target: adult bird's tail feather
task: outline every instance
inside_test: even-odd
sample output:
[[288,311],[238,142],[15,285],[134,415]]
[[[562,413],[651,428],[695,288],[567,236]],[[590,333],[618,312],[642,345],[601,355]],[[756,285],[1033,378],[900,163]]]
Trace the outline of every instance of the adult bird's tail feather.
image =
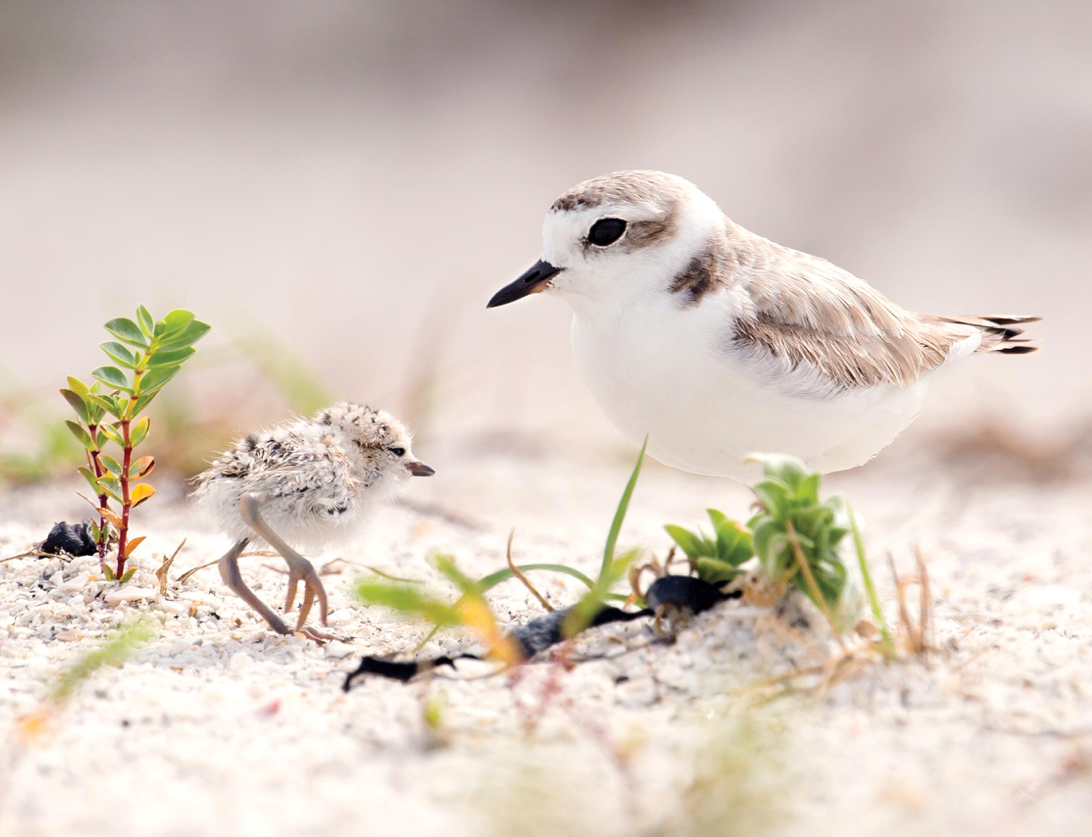
[[1015,326],[1041,321],[1041,317],[1027,316],[999,315],[1001,316],[961,317],[942,317],[941,319],[950,323],[975,327],[983,332],[983,341],[977,352],[996,352],[1008,354],[1025,354],[1037,351],[1039,347],[1032,344],[1029,339],[1019,337],[1024,330]]

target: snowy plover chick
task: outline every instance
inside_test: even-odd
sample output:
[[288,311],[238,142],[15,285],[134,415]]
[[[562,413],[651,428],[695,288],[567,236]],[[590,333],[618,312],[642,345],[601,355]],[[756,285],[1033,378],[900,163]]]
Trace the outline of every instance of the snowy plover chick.
[[743,458],[753,451],[792,453],[824,473],[863,464],[886,446],[919,414],[929,381],[937,373],[978,352],[1023,353],[1033,351],[1014,326],[1039,318],[1017,316],[949,317],[906,312],[857,277],[819,258],[781,246],[733,224],[710,198],[680,177],[652,171],[624,171],[586,181],[557,198],[544,220],[542,260],[490,299],[490,308],[542,291],[563,297],[574,310],[571,338],[576,365],[607,416],[635,444],[648,435],[649,453],[663,463],[695,473],[744,478]]
[[224,582],[280,634],[291,633],[283,621],[244,584],[237,561],[249,540],[264,540],[284,558],[290,568],[285,612],[292,607],[299,581],[304,581],[305,591],[296,630],[314,639],[332,638],[304,625],[314,600],[318,599],[322,626],[327,624],[327,595],[314,566],[285,541],[316,547],[353,533],[371,508],[392,495],[406,476],[431,476],[435,471],[412,457],[410,431],[390,414],[352,403],[340,403],[322,410],[312,419],[301,419],[243,437],[198,477],[193,499],[219,527],[237,541],[218,563]]

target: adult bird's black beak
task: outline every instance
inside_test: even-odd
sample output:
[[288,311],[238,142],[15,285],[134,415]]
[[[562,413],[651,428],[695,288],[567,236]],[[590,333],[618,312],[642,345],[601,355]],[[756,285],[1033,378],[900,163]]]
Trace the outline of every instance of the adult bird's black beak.
[[498,291],[488,303],[487,308],[493,308],[513,302],[531,294],[542,291],[553,276],[563,269],[540,260],[516,280]]
[[431,476],[436,473],[434,469],[427,465],[419,461],[412,461],[405,463],[405,466],[410,473],[414,476]]

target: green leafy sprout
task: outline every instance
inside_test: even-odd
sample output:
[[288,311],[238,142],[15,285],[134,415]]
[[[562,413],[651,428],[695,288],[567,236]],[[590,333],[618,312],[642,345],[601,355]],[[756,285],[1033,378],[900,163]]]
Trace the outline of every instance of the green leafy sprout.
[[[87,465],[79,468],[97,498],[99,521],[91,523],[91,532],[106,577],[124,582],[132,576],[133,570],[125,571],[126,562],[144,538],[130,538],[130,512],[151,498],[156,491],[145,481],[156,465],[153,456],[134,457],[135,449],[147,439],[151,418],[140,415],[162,389],[179,372],[184,362],[196,352],[193,347],[211,328],[186,310],[174,310],[157,322],[142,304],[136,311],[136,319],[118,318],[105,323],[105,328],[115,339],[100,346],[114,364],[98,367],[91,374],[94,382],[89,386],[76,377],[68,377],[68,387],[59,391],[76,414],[76,420],[67,420],[67,427],[87,451]],[[106,563],[107,545],[117,541],[116,566],[112,569]],[[111,444],[120,450],[121,461],[105,449]]]
[[689,558],[693,568],[703,580],[713,584],[723,584],[731,581],[744,572],[740,566],[754,556],[751,532],[735,521],[729,519],[722,513],[714,509],[706,509],[713,526],[713,535],[709,536],[700,530],[693,532],[676,525],[667,524],[664,528],[675,542]]

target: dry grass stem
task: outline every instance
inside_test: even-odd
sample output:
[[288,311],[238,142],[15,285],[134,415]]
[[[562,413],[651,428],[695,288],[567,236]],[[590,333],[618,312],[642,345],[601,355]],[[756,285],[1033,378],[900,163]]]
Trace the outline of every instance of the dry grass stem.
[[897,631],[904,639],[907,646],[916,653],[917,645],[905,598],[905,591],[904,584],[897,571],[892,554],[888,551],[887,558],[895,583],[899,617]]
[[[915,556],[919,572],[918,577],[900,578],[897,572],[892,555],[888,553],[888,560],[895,583],[899,613],[898,633],[905,637],[905,643],[914,656],[925,658],[932,647],[930,639],[933,618],[931,589],[927,570],[919,549],[915,546]],[[918,619],[916,623],[911,617],[907,603],[906,588],[916,582],[920,588]]]
[[506,556],[507,560],[507,565],[513,574],[532,594],[542,605],[549,613],[555,610],[533,585],[525,575],[514,563],[512,555],[512,547],[515,529],[513,529],[510,534],[507,544]]
[[933,624],[932,601],[928,572],[919,546],[915,544],[914,551],[919,573],[920,595],[920,607],[919,620],[923,654],[927,654],[932,644],[930,640],[933,633]]
[[155,575],[159,583],[160,595],[166,596],[169,572],[170,568],[180,551],[186,544],[185,537],[169,558],[165,557],[160,567],[155,571]]
[[31,550],[12,556],[6,558],[0,559],[0,563],[4,563],[26,557],[48,557],[52,558],[59,557],[64,553],[50,553],[44,552],[38,549],[31,549]]
[[[182,574],[178,579],[179,583],[184,583],[197,572],[201,570],[215,565],[219,563],[219,559],[195,567]],[[268,551],[245,552],[241,557],[276,557],[278,553]]]
[[200,565],[189,570],[181,575],[178,580],[180,584],[184,583],[198,571],[217,564],[219,559]]
[[794,555],[816,603],[827,620],[840,647],[845,651],[846,647],[845,643],[829,609],[820,591],[809,566],[804,556],[791,520],[786,518],[785,523]]

